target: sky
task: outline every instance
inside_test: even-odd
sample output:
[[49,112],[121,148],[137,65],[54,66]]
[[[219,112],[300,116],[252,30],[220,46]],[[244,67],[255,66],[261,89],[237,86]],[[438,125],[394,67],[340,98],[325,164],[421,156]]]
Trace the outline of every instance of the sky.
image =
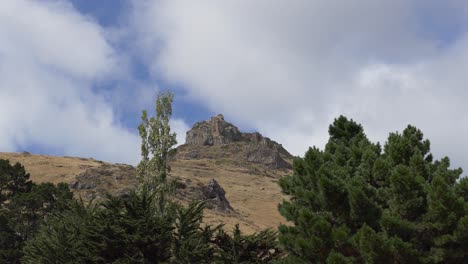
[[338,115],[344,115],[362,124],[369,138],[384,144],[390,132],[402,131],[409,123],[418,127],[431,142],[434,157],[450,156],[453,167],[468,168],[468,103],[468,90],[464,88],[468,82],[468,2],[463,0],[349,0],[301,0],[291,1],[269,0],[202,0],[198,1],[166,0],[2,0],[0,4],[0,133],[0,151],[28,151],[32,153],[87,157],[114,162],[136,164],[140,158],[137,128],[142,108],[153,112],[157,91],[169,89],[175,93],[174,110],[171,127],[178,135],[179,144],[184,143],[185,133],[194,123],[220,113],[243,131],[257,131],[279,142],[294,155],[302,156],[310,146],[324,147],[327,140],[328,126]]

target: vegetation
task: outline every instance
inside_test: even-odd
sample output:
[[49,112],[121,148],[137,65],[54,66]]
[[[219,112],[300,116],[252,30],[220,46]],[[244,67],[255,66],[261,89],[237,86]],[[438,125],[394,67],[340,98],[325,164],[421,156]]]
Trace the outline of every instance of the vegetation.
[[468,178],[460,178],[462,170],[450,168],[449,158],[435,160],[430,152],[430,143],[416,127],[409,126],[401,133],[391,133],[383,148],[367,138],[361,125],[342,116],[336,119],[329,129],[330,138],[324,149],[310,148],[304,157],[295,159],[293,175],[282,178],[280,184],[282,191],[291,198],[279,205],[280,212],[292,224],[279,226],[279,239],[272,229],[249,235],[243,235],[237,225],[231,233],[224,230],[222,225],[213,227],[202,223],[204,206],[203,202],[193,202],[185,207],[174,201],[167,193],[170,188],[166,179],[170,169],[168,161],[176,141],[169,125],[172,109],[173,94],[166,92],[158,95],[156,102],[156,116],[149,118],[144,110],[139,131],[142,141],[142,159],[137,168],[140,182],[138,188],[126,195],[85,203],[81,200],[74,200],[67,184],[32,183],[23,166],[0,159],[0,263],[267,263],[468,263]]
[[172,132],[169,123],[172,111],[173,94],[169,91],[166,92],[158,94],[155,107],[156,116],[148,118],[147,110],[143,110],[141,120],[142,118],[142,123],[138,126],[140,137],[142,138],[141,151],[142,159],[137,168],[140,184],[149,184],[157,181],[165,183],[167,174],[170,170],[168,163],[169,154],[174,151],[173,147],[177,144],[176,138],[176,134]]
[[460,178],[462,169],[451,169],[449,159],[435,160],[430,152],[430,142],[424,139],[421,131],[410,125],[401,133],[391,133],[384,147],[370,142],[364,133],[362,126],[353,121],[341,116],[329,128],[330,138],[323,151],[316,148],[310,148],[304,158],[299,158],[294,161],[294,174],[281,180],[280,185],[284,193],[291,196],[291,200],[283,202],[280,206],[280,212],[295,225],[279,227],[279,240],[289,256],[282,263],[468,263],[468,178]]
[[13,165],[7,160],[0,160],[0,263],[18,263],[23,254],[22,249],[25,243],[28,239],[32,238],[45,218],[54,213],[62,211],[66,203],[72,199],[72,194],[66,184],[60,184],[56,186],[50,183],[34,184],[29,179],[29,175],[21,164],[17,163]]
[[[96,201],[85,205],[82,201],[72,200],[62,205],[59,210],[49,210],[50,214],[42,219],[40,227],[35,229],[34,237],[28,239],[24,248],[18,256],[24,253],[21,263],[196,263],[270,263],[282,254],[276,246],[276,233],[269,229],[252,235],[243,235],[237,225],[232,236],[224,231],[221,226],[214,227],[202,224],[204,206],[203,202],[194,202],[185,208],[166,195],[169,189],[166,179],[169,170],[168,159],[175,144],[175,134],[170,132],[169,121],[171,114],[172,93],[166,92],[158,96],[156,103],[156,117],[149,118],[144,110],[139,130],[142,140],[142,160],[138,166],[140,184],[136,190],[127,195],[116,197],[109,196],[101,201]],[[15,235],[9,229],[4,231],[11,235]]]
[[170,202],[164,204],[165,208],[159,208],[158,193],[147,188],[121,197],[109,197],[99,204],[85,206],[78,202],[74,202],[63,212],[52,216],[43,224],[34,238],[27,243],[23,263],[66,263],[72,260],[78,263],[267,263],[273,259],[268,250],[274,249],[276,237],[271,231],[245,236],[237,228],[233,237],[224,232],[220,227],[202,226],[203,203],[192,203],[186,208]]

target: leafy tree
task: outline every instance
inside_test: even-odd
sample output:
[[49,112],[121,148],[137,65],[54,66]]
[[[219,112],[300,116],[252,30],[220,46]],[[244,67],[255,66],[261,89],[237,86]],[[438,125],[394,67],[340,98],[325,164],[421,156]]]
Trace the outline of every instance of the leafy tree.
[[330,137],[324,150],[310,147],[304,157],[295,159],[293,175],[280,179],[280,185],[284,193],[290,195],[291,200],[280,203],[280,213],[294,225],[279,227],[279,241],[288,253],[288,257],[281,261],[285,263],[468,263],[468,227],[468,178],[459,179],[462,169],[451,169],[449,159],[434,160],[430,150],[430,142],[424,139],[422,131],[410,125],[401,133],[390,133],[388,140],[383,147],[368,140],[361,125],[340,115],[329,128]]
[[154,183],[155,181],[164,182],[170,169],[168,162],[169,155],[174,151],[173,147],[177,144],[176,138],[176,134],[171,132],[169,123],[172,112],[173,95],[169,90],[163,93],[159,93],[156,102],[156,109],[155,107],[156,116],[148,118],[147,110],[143,110],[141,120],[142,118],[142,123],[138,126],[140,136],[142,139],[141,151],[142,159],[138,165],[137,169],[140,183]]

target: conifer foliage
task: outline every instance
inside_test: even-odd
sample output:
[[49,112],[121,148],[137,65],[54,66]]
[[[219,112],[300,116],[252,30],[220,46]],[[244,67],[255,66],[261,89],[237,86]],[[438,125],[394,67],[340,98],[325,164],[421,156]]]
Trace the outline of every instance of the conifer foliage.
[[173,209],[161,210],[155,202],[157,193],[144,188],[137,193],[133,192],[124,197],[108,197],[104,202],[85,205],[78,201],[70,204],[68,209],[51,217],[47,220],[33,239],[29,241],[25,249],[25,256],[22,263],[66,263],[72,260],[76,263],[162,263],[169,261],[173,227]]
[[324,149],[310,148],[304,157],[295,159],[293,175],[281,179],[280,185],[284,193],[290,195],[291,199],[280,204],[280,213],[292,222],[292,226],[279,226],[279,241],[288,253],[288,257],[281,261],[285,263],[468,263],[468,178],[460,178],[462,169],[451,169],[449,159],[435,160],[430,152],[430,141],[423,139],[423,132],[410,125],[401,133],[391,133],[383,148],[378,144],[373,143],[367,138],[361,125],[340,115],[329,128],[330,137]]
[[120,197],[108,197],[103,202],[85,205],[78,201],[71,202],[67,209],[48,218],[41,226],[34,238],[29,240],[24,250],[25,254],[22,263],[83,263],[175,263],[179,264],[202,263],[269,263],[280,256],[276,244],[276,235],[270,231],[265,231],[251,235],[243,235],[237,227],[232,237],[223,231],[220,226],[214,227],[202,224],[202,220],[204,205],[199,202],[193,202],[187,208],[167,200],[163,203],[165,208],[160,208],[159,188],[145,188]]
[[22,250],[27,240],[32,238],[45,218],[53,213],[63,210],[65,206],[72,198],[72,194],[66,184],[60,184],[56,186],[50,183],[35,184],[29,179],[29,175],[21,164],[17,163],[13,165],[7,160],[0,160],[0,263],[20,263],[20,259],[23,255]]

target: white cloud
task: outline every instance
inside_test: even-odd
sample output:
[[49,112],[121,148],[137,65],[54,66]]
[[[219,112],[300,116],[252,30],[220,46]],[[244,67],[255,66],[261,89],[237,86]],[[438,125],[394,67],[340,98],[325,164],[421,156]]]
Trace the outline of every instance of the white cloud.
[[171,119],[170,124],[171,130],[176,133],[177,145],[181,145],[185,143],[186,132],[190,129],[189,125],[185,123],[185,121],[181,119]]
[[104,30],[93,20],[80,14],[67,1],[43,1],[5,0],[0,3],[0,113],[0,151],[14,151],[23,150],[26,146],[34,145],[68,155],[91,157],[116,162],[136,163],[139,158],[138,136],[119,125],[111,105],[105,101],[103,97],[95,93],[92,88],[95,82],[107,78],[116,71],[120,59],[106,38]]
[[154,74],[185,87],[192,98],[206,105],[215,112],[223,112],[235,122],[246,123],[282,143],[295,154],[301,154],[311,145],[323,146],[329,124],[338,114],[345,114],[363,123],[372,139],[384,140],[390,131],[402,130],[408,123],[418,125],[432,142],[436,156],[449,155],[456,166],[467,165],[468,154],[462,150],[466,143],[465,135],[468,131],[468,122],[462,114],[468,110],[464,85],[468,80],[464,70],[468,63],[466,39],[468,4],[464,1],[447,1],[442,5],[435,2],[415,0],[309,1],[189,1],[161,0],[157,1],[134,1],[134,28],[138,33],[142,55],[153,68]]

